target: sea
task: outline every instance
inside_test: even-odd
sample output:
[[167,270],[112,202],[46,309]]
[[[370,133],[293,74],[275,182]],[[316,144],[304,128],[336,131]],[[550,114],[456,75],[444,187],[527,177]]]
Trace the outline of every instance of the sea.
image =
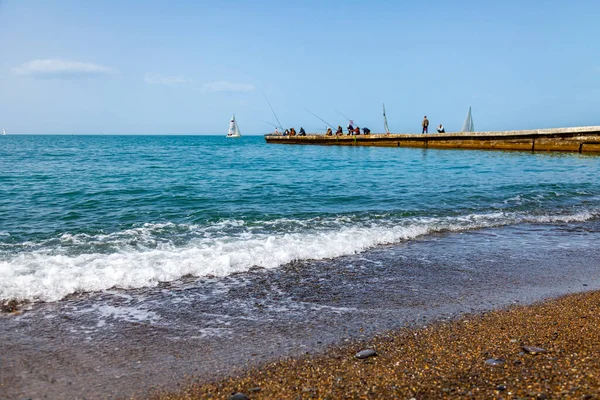
[[[220,136],[128,135],[11,135],[0,138],[0,301],[18,300],[20,313],[0,315],[0,340],[10,344],[3,359],[20,373],[2,372],[0,382],[11,383],[9,395],[44,393],[78,394],[76,381],[89,388],[109,381],[115,395],[145,390],[151,384],[167,386],[180,376],[216,377],[283,357],[324,351],[327,346],[410,325],[424,324],[505,306],[528,303],[568,293],[600,289],[600,158],[596,155],[558,153],[266,144],[263,136],[245,136],[236,140]],[[130,360],[147,379],[132,379]],[[94,373],[81,375],[82,362]],[[47,375],[57,374],[50,390]]]

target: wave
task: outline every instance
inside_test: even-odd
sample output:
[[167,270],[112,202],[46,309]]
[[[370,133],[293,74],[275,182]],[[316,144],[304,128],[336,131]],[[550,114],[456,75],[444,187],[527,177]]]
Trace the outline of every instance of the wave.
[[40,301],[55,301],[77,292],[99,291],[115,287],[127,289],[155,286],[160,282],[173,281],[187,275],[198,276],[224,276],[248,270],[253,267],[274,268],[295,260],[325,259],[358,253],[373,247],[399,242],[438,232],[460,231],[524,223],[558,223],[581,222],[596,218],[600,215],[599,210],[584,210],[576,213],[537,215],[501,212],[444,217],[397,217],[386,215],[363,217],[344,216],[335,218],[317,218],[301,220],[283,219],[251,223],[239,220],[225,220],[208,225],[162,224],[146,224],[140,227],[108,234],[65,234],[44,242],[15,245],[22,247],[17,251],[4,251],[0,260],[0,299],[10,299]]

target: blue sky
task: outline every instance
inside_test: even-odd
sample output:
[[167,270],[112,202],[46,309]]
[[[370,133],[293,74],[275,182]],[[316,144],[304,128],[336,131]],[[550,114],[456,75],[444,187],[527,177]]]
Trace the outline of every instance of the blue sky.
[[266,94],[284,127],[304,127],[308,131],[324,130],[326,125],[309,113],[306,108],[335,126],[348,123],[336,110],[375,132],[382,132],[381,103],[385,103],[391,131],[404,133],[419,132],[423,114],[435,125],[443,123],[449,131],[459,130],[471,105],[476,130],[499,130],[588,125],[600,125],[600,1],[590,1],[336,1],[68,1],[0,0],[0,125],[10,133],[203,134],[225,134],[231,113],[235,112],[242,134],[265,134],[274,128],[263,121],[276,122],[262,93]]

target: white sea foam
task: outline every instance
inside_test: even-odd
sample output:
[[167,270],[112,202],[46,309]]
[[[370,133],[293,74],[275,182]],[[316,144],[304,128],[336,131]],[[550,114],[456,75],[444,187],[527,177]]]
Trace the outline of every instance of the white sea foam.
[[99,318],[98,327],[101,327],[105,325],[107,319],[112,319],[129,322],[139,322],[156,323],[161,318],[154,312],[141,308],[122,306],[118,307],[107,305],[94,305],[89,308],[78,310],[78,313],[88,314],[93,313],[97,313]]
[[[356,222],[344,217],[340,219],[295,221],[281,220],[257,227],[249,227],[242,221],[223,221],[210,226],[177,226],[173,224],[151,225],[106,235],[61,235],[62,244],[84,243],[94,249],[97,243],[109,244],[114,251],[95,251],[70,253],[62,249],[41,246],[0,259],[0,299],[20,299],[54,301],[76,292],[98,291],[113,288],[136,288],[154,286],[159,282],[176,280],[186,275],[201,276],[223,276],[247,270],[254,266],[273,268],[294,260],[324,259],[357,253],[378,245],[393,243],[440,231],[457,231],[519,223],[551,223],[585,221],[597,216],[596,212],[585,211],[568,215],[521,215],[517,213],[491,213],[439,218],[383,219]],[[194,233],[193,238],[182,245],[177,245],[156,233],[165,229]],[[273,225],[293,227],[287,230],[272,230]]]

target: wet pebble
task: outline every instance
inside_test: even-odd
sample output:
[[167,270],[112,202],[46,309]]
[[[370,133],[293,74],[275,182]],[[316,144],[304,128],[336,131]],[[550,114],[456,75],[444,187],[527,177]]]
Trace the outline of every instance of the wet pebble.
[[546,350],[542,348],[530,346],[523,346],[522,349],[527,353],[533,354],[544,353],[546,352]]
[[485,361],[485,363],[488,365],[496,366],[494,365],[500,365],[504,364],[504,360],[502,359],[490,358]]
[[237,392],[237,393],[232,394],[228,399],[229,400],[249,400],[249,399],[245,394]]
[[499,384],[496,388],[496,390],[501,391],[503,391],[507,389],[507,386],[502,384],[500,386]]
[[355,354],[355,358],[361,359],[365,359],[370,357],[377,356],[377,352],[375,350],[371,349],[364,349],[366,350],[362,350]]
[[17,311],[18,303],[17,301],[13,299],[0,305],[0,309],[2,312],[11,313]]

